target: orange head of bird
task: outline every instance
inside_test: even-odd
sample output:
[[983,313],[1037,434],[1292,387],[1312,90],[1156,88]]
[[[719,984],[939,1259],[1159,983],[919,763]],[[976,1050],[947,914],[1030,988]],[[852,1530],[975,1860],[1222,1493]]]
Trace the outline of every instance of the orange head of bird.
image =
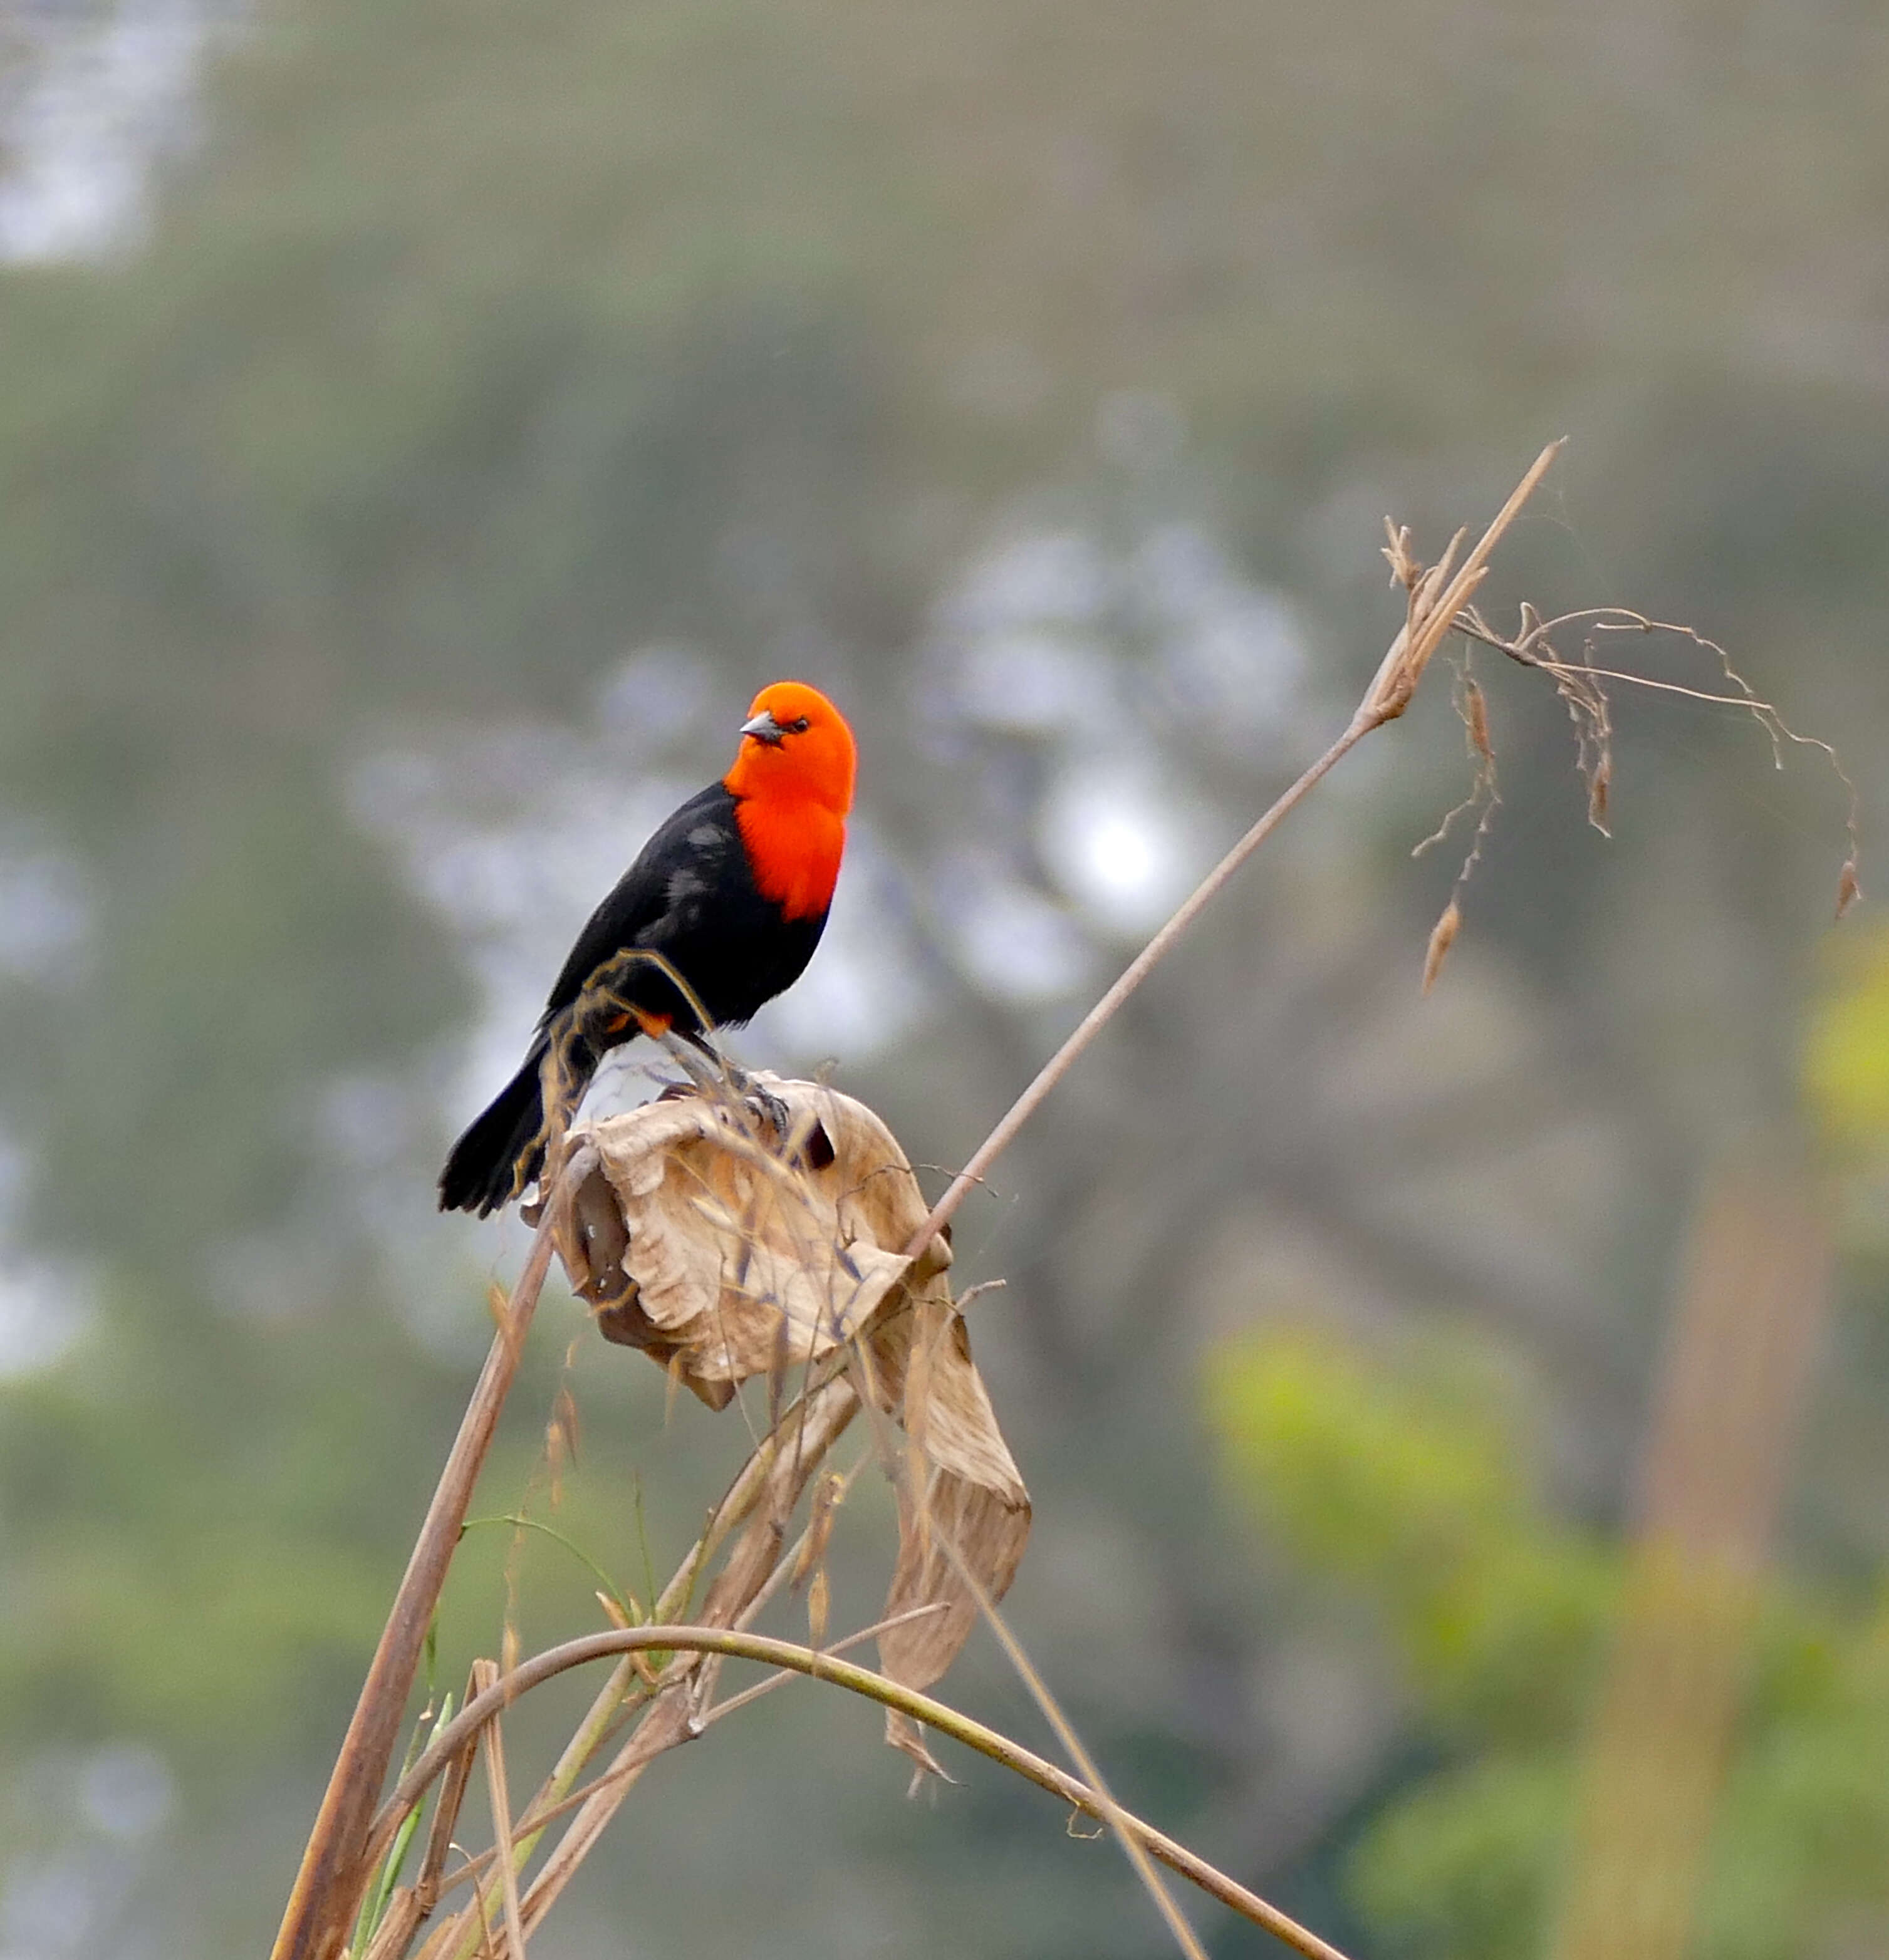
[[779,803],[811,804],[843,819],[852,806],[856,762],[855,746],[850,727],[834,705],[816,689],[803,683],[785,680],[769,685],[755,697],[741,730],[742,742],[735,762],[723,781],[736,797]]

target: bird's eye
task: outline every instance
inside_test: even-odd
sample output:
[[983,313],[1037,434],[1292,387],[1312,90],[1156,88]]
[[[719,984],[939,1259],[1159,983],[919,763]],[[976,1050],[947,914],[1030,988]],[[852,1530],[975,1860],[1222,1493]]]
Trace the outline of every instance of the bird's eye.
[[798,733],[807,732],[810,726],[809,718],[804,715],[785,726],[787,732]]

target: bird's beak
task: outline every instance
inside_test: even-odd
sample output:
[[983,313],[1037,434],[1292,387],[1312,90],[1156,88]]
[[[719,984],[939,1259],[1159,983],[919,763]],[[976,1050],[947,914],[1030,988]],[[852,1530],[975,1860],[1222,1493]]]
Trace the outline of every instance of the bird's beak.
[[763,711],[743,724],[740,732],[744,737],[750,737],[771,746],[778,746],[782,740],[785,731],[776,721],[770,711]]

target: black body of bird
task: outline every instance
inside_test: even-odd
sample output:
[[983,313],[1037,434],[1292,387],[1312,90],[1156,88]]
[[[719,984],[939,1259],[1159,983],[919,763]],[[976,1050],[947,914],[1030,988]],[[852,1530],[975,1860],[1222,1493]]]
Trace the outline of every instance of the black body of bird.
[[[454,1144],[438,1180],[440,1208],[490,1214],[540,1176],[546,1148],[543,1066],[555,1044],[568,1090],[578,1096],[605,1052],[641,1033],[668,1029],[706,1048],[711,1027],[741,1025],[801,974],[821,937],[842,851],[852,779],[852,737],[830,702],[798,683],[777,683],[758,696],[736,764],[727,777],[692,797],[661,824],[583,928],[553,985],[529,1052],[517,1074]],[[661,956],[689,985],[708,1019],[706,1027],[685,994],[656,963],[622,958],[639,951]]]

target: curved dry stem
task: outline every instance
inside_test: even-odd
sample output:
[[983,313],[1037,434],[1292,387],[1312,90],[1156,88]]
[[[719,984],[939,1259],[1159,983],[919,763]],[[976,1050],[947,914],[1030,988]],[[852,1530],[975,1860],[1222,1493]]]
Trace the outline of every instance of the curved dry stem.
[[1107,1806],[1087,1785],[1004,1736],[931,1698],[826,1653],[767,1636],[678,1624],[610,1630],[564,1643],[524,1661],[473,1699],[428,1745],[384,1806],[373,1834],[377,1841],[397,1825],[467,1739],[530,1690],[565,1672],[597,1660],[651,1649],[711,1654],[750,1660],[820,1680],[903,1713],[999,1763],[1099,1821],[1113,1820],[1152,1856],[1311,1960],[1346,1960],[1340,1951],[1180,1844],[1112,1802]]
[[[514,1853],[535,1840],[544,1829],[635,1772],[608,1769],[561,1799],[519,1819],[514,1831]],[[802,1676],[796,1670],[778,1669],[744,1690],[708,1707],[699,1719],[703,1731]],[[897,1626],[941,1609],[934,1605],[920,1607],[868,1625],[817,1651],[837,1656],[868,1643]],[[441,1898],[461,1885],[471,1882],[495,1862],[499,1854],[495,1845],[467,1857],[464,1863],[437,1888]]]

